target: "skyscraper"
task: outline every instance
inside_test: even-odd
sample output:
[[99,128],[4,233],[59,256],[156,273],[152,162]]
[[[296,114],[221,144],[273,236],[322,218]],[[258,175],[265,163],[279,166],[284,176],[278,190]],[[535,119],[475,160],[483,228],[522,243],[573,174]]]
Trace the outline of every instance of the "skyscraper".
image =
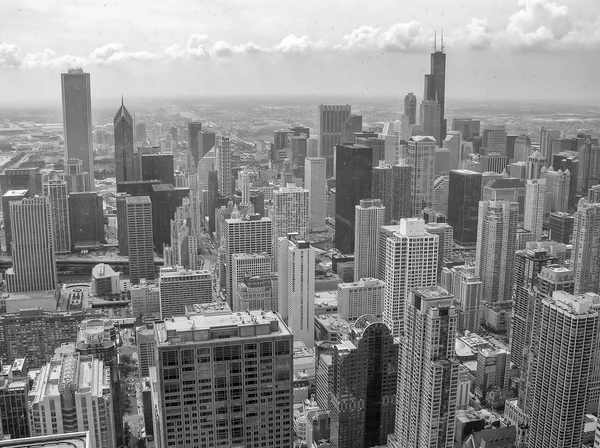
[[29,386],[28,369],[29,366],[26,358],[18,358],[4,367],[0,374],[0,434],[11,439],[18,439],[30,436],[30,431],[29,422],[27,416]]
[[422,126],[424,135],[433,137],[438,145],[442,145],[441,130],[441,107],[439,102],[435,100],[429,101],[424,100],[421,104],[420,123]]
[[146,123],[142,122],[137,122],[135,125],[135,142],[145,142],[147,137],[146,132]]
[[129,195],[126,193],[117,193],[116,196],[117,227],[117,234],[119,253],[122,256],[128,256],[128,247],[127,224],[127,218],[126,199]]
[[173,154],[158,153],[156,154],[145,154],[141,156],[141,180],[159,180],[161,183],[175,185],[174,162],[174,158]]
[[336,221],[335,236],[335,247],[343,253],[354,253],[354,246],[355,206],[359,204],[361,199],[367,199],[371,197],[372,179],[372,149],[366,146],[339,144],[336,148],[336,191],[335,214]]
[[273,234],[274,244],[276,238],[285,236],[289,233],[296,232],[303,238],[308,238],[310,226],[309,217],[309,192],[306,188],[297,187],[293,184],[289,184],[285,187],[281,187],[273,192],[273,204],[269,211],[269,215],[273,224]]
[[219,191],[222,196],[230,197],[232,193],[232,183],[231,164],[232,150],[230,146],[230,139],[226,136],[220,136],[217,138],[216,145],[215,166],[218,173],[219,185]]
[[444,51],[443,36],[439,50],[437,47],[437,40],[434,44],[434,51],[431,55],[430,74],[425,74],[425,81],[423,101],[438,101],[440,108],[440,113],[439,115],[440,123],[439,127],[440,131],[440,141],[445,139],[447,127],[445,116],[445,86],[446,64],[446,55]]
[[284,282],[279,282],[282,287],[279,293],[281,300],[279,306],[280,310],[287,308],[288,325],[295,338],[301,339],[309,347],[314,347],[314,334],[315,262],[315,249],[298,234],[289,234],[287,238],[279,238],[278,250],[279,266],[280,271],[284,270],[288,273],[284,278]]
[[[157,424],[155,432],[163,447],[223,445],[276,448],[293,446],[292,354],[293,335],[276,313],[265,311],[250,311],[239,314],[230,312],[224,304],[198,306],[195,313],[156,323],[154,329],[157,343],[156,376],[157,399],[155,411]],[[184,424],[198,417],[199,424]],[[190,373],[197,377],[191,385]],[[155,368],[150,368],[152,377]],[[187,394],[183,400],[181,393]]]
[[507,201],[481,201],[479,205],[475,274],[479,276],[483,283],[483,298],[488,302],[507,301],[512,299],[518,213],[518,204]]
[[318,105],[317,126],[319,143],[318,156],[326,159],[326,174],[328,178],[334,176],[334,153],[336,145],[342,143],[344,124],[351,113],[351,105]]
[[114,136],[115,152],[116,174],[116,181],[118,182],[139,180],[135,178],[134,165],[134,147],[133,124],[133,120],[130,114],[122,102],[121,106],[114,117]]
[[189,149],[192,156],[194,165],[198,166],[197,165],[203,156],[204,155],[200,155],[199,147],[200,145],[199,140],[201,140],[201,136],[199,134],[202,130],[202,123],[198,121],[193,121],[188,123],[188,139]]
[[[584,296],[579,297],[561,291],[553,293],[552,298],[542,299],[539,316],[536,320],[535,339],[535,359],[528,379],[530,400],[528,445],[532,447],[550,447],[579,448],[581,444],[583,418],[586,408],[588,392],[588,384],[592,376],[594,353],[597,349],[598,313],[592,298]],[[568,360],[568,362],[557,362],[557,360]]]
[[433,137],[425,136],[414,136],[409,139],[408,146],[408,163],[413,167],[411,189],[412,217],[418,217],[423,209],[429,207],[433,207],[434,203],[435,158],[436,141]]
[[540,151],[535,151],[531,154],[530,154],[527,160],[527,179],[539,179],[542,174],[542,168],[546,165],[547,161],[543,155]]
[[19,201],[10,203],[10,217],[12,233],[12,250],[13,266],[6,271],[7,289],[9,293],[55,290],[57,286],[57,274],[52,226],[52,217],[48,198],[37,196],[33,198],[26,198]]
[[326,179],[326,162],[324,158],[316,157],[307,157],[305,163],[305,170],[304,185],[309,191],[310,225],[310,230],[321,230],[325,228],[326,206],[326,192],[327,188]]
[[76,158],[82,160],[84,169],[89,173],[87,191],[94,191],[94,185],[92,123],[90,75],[77,68],[61,74],[64,136],[65,154],[65,159]]
[[354,142],[355,138],[354,133],[362,133],[363,115],[350,114],[344,122],[343,127],[342,138],[339,143],[345,143]]
[[391,216],[392,222],[399,222],[400,219],[412,217],[412,189],[413,167],[405,162],[404,158],[397,164],[392,167],[392,188],[393,196]]
[[485,154],[496,153],[506,156],[507,137],[505,125],[487,125],[483,131],[483,142],[482,144],[485,149]]
[[372,200],[360,200],[360,204],[356,206],[355,217],[355,250],[354,273],[354,280],[357,281],[362,278],[376,277],[378,270],[379,244],[378,246],[379,230],[380,226],[385,225],[385,208],[379,199]]
[[583,198],[579,201],[575,215],[573,235],[573,245],[571,263],[575,281],[575,294],[583,294],[587,292],[600,293],[600,203],[590,202],[587,198]]
[[478,136],[480,133],[480,120],[474,120],[471,118],[454,118],[452,122],[452,127],[453,131],[457,131],[461,132],[463,140],[469,142],[473,140],[473,136]]
[[553,158],[553,141],[556,139],[560,139],[561,135],[561,132],[557,130],[552,130],[542,127],[540,134],[540,152],[544,157],[546,161],[546,167],[548,167],[552,164]]
[[90,182],[90,173],[84,171],[82,161],[78,159],[69,159],[64,162],[64,172],[62,176],[67,182],[69,193],[78,192],[82,192],[93,191],[89,188]]
[[185,315],[185,307],[196,304],[209,303],[213,302],[212,287],[212,276],[209,271],[199,270],[192,271],[178,267],[174,268],[162,268],[160,272],[158,281],[160,302],[160,311],[161,319],[166,319],[175,316],[180,316]]
[[12,253],[12,230],[10,212],[10,202],[20,202],[21,200],[30,196],[29,190],[23,189],[25,190],[9,190],[4,193],[2,197],[2,206],[4,226],[6,247],[6,250],[9,255]]
[[393,433],[395,410],[399,343],[392,335],[389,327],[373,316],[365,315],[358,319],[351,328],[349,339],[333,346],[332,361],[331,404],[331,441],[337,448],[365,448],[386,445],[388,434]]
[[395,448],[419,447],[444,448],[453,446],[459,364],[455,359],[455,335],[459,318],[452,294],[437,286],[418,288],[411,291],[406,303],[405,332],[400,353],[398,384],[396,398],[395,432],[388,438],[388,446]]
[[71,253],[71,238],[69,212],[68,189],[66,181],[59,179],[51,179],[46,183],[45,195],[49,197],[52,217],[52,223],[55,245],[55,254],[61,254]]
[[415,95],[411,92],[406,95],[404,99],[404,116],[408,117],[408,125],[415,125],[417,121],[417,99]]
[[405,322],[404,318],[405,302],[410,290],[419,287],[435,286],[437,279],[439,240],[438,235],[432,235],[426,231],[425,223],[421,218],[402,219],[399,226],[389,226],[393,233],[385,238],[385,254],[380,253],[379,258],[384,257],[384,279],[385,283],[383,321],[392,328],[393,334],[398,337],[402,334]]
[[525,219],[524,228],[532,232],[532,237],[533,241],[540,241],[542,237],[542,230],[544,214],[544,208],[546,197],[546,179],[529,179],[526,185],[525,208]]
[[385,283],[381,280],[374,278],[360,278],[353,282],[338,284],[337,290],[338,310],[339,316],[343,319],[354,321],[364,315],[372,315],[381,318],[383,311],[383,304]]
[[71,193],[68,198],[69,208],[69,217],[71,240],[74,247],[98,247],[105,242],[105,234],[103,208],[103,197],[94,192],[85,192],[83,193]]
[[458,266],[450,270],[452,277],[452,292],[456,300],[460,307],[460,315],[458,331],[462,334],[468,331],[475,333],[479,332],[480,312],[480,307],[482,296],[482,283],[479,277],[474,274],[474,268],[470,267]]
[[127,232],[129,255],[129,265],[131,284],[137,284],[143,278],[149,280],[154,278],[153,226],[152,219],[152,204],[148,196],[132,196],[126,198],[127,228]]

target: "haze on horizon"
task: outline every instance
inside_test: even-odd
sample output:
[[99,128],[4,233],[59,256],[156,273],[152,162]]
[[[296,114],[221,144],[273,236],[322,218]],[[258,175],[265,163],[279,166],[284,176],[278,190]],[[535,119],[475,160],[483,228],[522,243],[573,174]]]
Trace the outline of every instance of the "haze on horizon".
[[2,0],[4,12],[0,17],[0,96],[3,104],[40,102],[60,104],[60,73],[78,65],[91,74],[92,96],[96,99],[125,97],[222,97],[253,95],[384,97],[398,98],[410,91],[422,97],[423,74],[428,71],[435,30],[443,29],[447,61],[447,98],[588,103],[600,99],[597,77],[600,66],[600,2],[593,0],[426,0],[410,2],[387,0],[369,3],[350,0],[342,3],[311,0],[208,0],[201,2],[178,0],[158,5],[136,0],[123,3],[94,0]]

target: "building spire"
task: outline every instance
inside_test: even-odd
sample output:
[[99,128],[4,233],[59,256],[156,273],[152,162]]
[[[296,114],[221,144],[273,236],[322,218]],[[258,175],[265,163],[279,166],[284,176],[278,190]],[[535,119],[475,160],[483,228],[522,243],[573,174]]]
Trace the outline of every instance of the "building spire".
[[443,30],[442,28],[441,37],[441,52],[444,53],[444,47],[443,34]]
[[122,93],[122,106],[124,106],[124,98]]
[[434,41],[433,48],[435,54],[437,47],[437,30],[434,30]]

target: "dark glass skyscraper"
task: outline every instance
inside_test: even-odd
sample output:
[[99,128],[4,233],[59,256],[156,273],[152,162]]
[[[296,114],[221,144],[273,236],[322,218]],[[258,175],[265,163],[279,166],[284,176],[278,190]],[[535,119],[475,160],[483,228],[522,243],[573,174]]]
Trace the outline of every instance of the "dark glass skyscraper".
[[199,151],[199,134],[202,129],[202,123],[195,121],[188,123],[188,137],[189,149],[193,157],[194,165],[197,165],[201,158]]
[[408,123],[411,125],[416,124],[417,112],[417,100],[416,96],[412,93],[408,93],[404,99],[404,115],[408,117]]
[[143,181],[150,180],[159,180],[163,183],[175,186],[174,166],[173,155],[161,153],[162,154],[146,154],[141,156],[141,165],[142,179]]
[[132,117],[122,102],[121,106],[114,117],[114,134],[115,152],[116,174],[116,181],[118,182],[138,180],[134,176],[134,138],[133,121]]
[[367,199],[371,197],[372,189],[372,148],[365,146],[345,144],[337,144],[336,149],[336,195],[335,216],[336,220],[335,247],[343,253],[354,253],[355,206],[359,204],[361,199]]
[[88,191],[94,191],[93,150],[91,110],[91,96],[90,77],[89,73],[84,73],[82,69],[69,69],[67,73],[61,74],[65,155],[65,160],[76,158],[82,160],[84,171],[89,172],[88,185]]
[[477,242],[478,215],[479,203],[481,197],[482,179],[482,173],[462,169],[460,170],[450,170],[449,175],[448,216],[448,223],[453,227],[454,239],[460,243],[465,244],[472,244]]
[[431,55],[431,73],[425,75],[425,84],[423,101],[438,101],[440,105],[440,127],[441,141],[446,137],[446,128],[447,130],[445,115],[445,84],[446,62],[446,55],[444,51],[443,36],[439,51],[437,48],[437,41],[434,47],[434,51]]

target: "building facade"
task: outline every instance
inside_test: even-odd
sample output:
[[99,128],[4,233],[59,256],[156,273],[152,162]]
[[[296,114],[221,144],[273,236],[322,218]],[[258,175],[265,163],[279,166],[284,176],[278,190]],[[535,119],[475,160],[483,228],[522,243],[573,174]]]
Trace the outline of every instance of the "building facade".
[[193,271],[184,269],[179,267],[173,268],[161,268],[158,280],[160,303],[160,313],[161,319],[166,319],[173,316],[180,316],[185,314],[185,307],[195,304],[211,303],[213,300],[213,284],[211,272],[206,270],[199,270]]
[[139,283],[141,279],[150,280],[154,278],[154,261],[153,238],[152,205],[149,197],[145,196],[132,196],[126,198],[128,251],[129,251],[129,266],[131,283],[134,285]]
[[385,217],[386,209],[382,204],[381,200],[377,199],[371,200],[360,200],[360,204],[355,207],[355,245],[354,280],[370,277],[375,277],[378,271],[379,253],[379,247],[378,242],[380,226],[385,225]]

